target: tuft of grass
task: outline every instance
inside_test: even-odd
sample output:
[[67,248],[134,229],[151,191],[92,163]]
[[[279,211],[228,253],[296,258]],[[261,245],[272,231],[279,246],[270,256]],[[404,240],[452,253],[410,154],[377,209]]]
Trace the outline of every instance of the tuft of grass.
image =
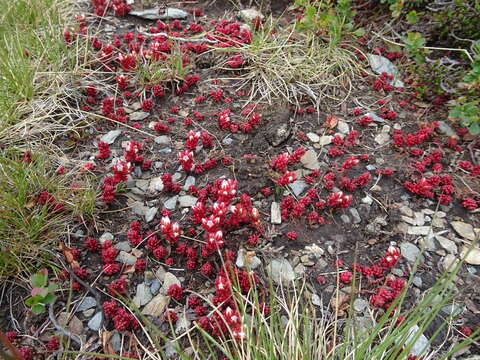
[[[92,217],[95,207],[96,193],[92,189],[86,176],[78,177],[74,172],[64,175],[56,175],[55,167],[47,157],[41,155],[35,156],[31,163],[25,162],[20,154],[11,151],[0,153],[0,277],[13,275],[42,263],[45,254],[41,249],[54,245],[65,229],[65,224],[77,216]],[[53,211],[52,206],[39,204],[38,199],[42,191],[47,191],[55,198],[55,202],[63,204],[65,210],[57,212]],[[73,187],[73,182],[79,185]]]
[[[311,31],[299,32],[295,24],[278,32],[280,25],[271,18],[264,23],[262,28],[253,33],[251,44],[241,44],[233,48],[215,48],[217,52],[231,54],[240,54],[244,60],[246,64],[234,79],[239,81],[239,88],[253,87],[248,101],[267,101],[271,103],[274,98],[281,97],[290,103],[297,105],[303,100],[308,99],[318,106],[322,98],[328,98],[337,102],[343,102],[351,91],[353,77],[363,71],[355,53],[357,49],[346,43],[339,46],[333,40],[323,39]],[[237,71],[228,67],[225,61],[218,66],[225,71]]]

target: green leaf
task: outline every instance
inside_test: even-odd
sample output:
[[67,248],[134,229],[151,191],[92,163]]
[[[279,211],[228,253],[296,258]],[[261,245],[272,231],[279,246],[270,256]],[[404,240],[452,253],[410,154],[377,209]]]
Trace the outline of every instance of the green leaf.
[[418,23],[418,21],[419,21],[417,12],[414,9],[407,14],[406,18],[409,23],[413,25],[414,24]]
[[49,292],[47,288],[43,287],[41,288],[33,288],[31,292],[31,296],[34,297],[39,297],[44,298],[48,293]]
[[362,28],[358,28],[360,29],[356,29],[353,33],[355,36],[360,37],[364,36],[365,34],[365,30]]
[[469,131],[472,135],[476,135],[480,134],[480,126],[478,122],[473,122],[471,126],[469,127]]
[[25,305],[29,307],[32,307],[34,305],[35,301],[33,297],[31,297],[25,300]]
[[50,304],[54,302],[56,298],[56,296],[54,294],[50,293],[42,300],[42,303],[48,305],[46,304]]
[[48,291],[48,292],[52,292],[58,289],[58,285],[54,284],[51,284],[47,287]]
[[41,288],[46,286],[47,285],[48,275],[39,273],[37,273],[32,275],[31,280],[32,286],[36,288]]
[[45,310],[45,306],[42,304],[34,304],[36,305],[32,306],[32,310],[33,314],[37,315],[42,314]]

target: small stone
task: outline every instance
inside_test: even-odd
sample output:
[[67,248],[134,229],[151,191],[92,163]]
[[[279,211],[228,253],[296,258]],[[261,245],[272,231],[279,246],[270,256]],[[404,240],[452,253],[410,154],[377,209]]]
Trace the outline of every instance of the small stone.
[[140,179],[135,182],[135,186],[140,189],[144,191],[146,191],[148,189],[149,185],[149,181],[147,180]]
[[134,214],[141,216],[144,216],[145,212],[149,209],[140,201],[136,201],[130,204],[131,208]]
[[172,152],[172,149],[170,148],[163,148],[165,149],[160,149],[158,152],[162,154],[168,154]]
[[411,235],[427,235],[431,233],[431,231],[432,231],[430,226],[410,226],[408,229],[407,233]]
[[105,243],[107,241],[112,241],[114,240],[114,236],[110,233],[109,232],[105,232],[100,236],[99,241],[101,244]]
[[320,141],[320,137],[316,134],[312,132],[310,132],[306,134],[307,138],[312,142],[314,143],[318,143]]
[[150,287],[144,283],[142,283],[137,285],[136,294],[134,298],[133,299],[134,304],[138,307],[140,307],[150,302],[153,296],[152,295],[150,291]]
[[159,280],[154,278],[150,285],[150,291],[152,294],[153,295],[157,295],[158,291],[159,292],[161,285]]
[[162,136],[158,136],[154,138],[154,142],[160,145],[170,145],[171,141],[171,138],[169,136],[163,135]]
[[73,334],[79,335],[83,335],[83,329],[84,329],[82,321],[76,316],[75,315],[71,316],[70,315],[70,314],[66,312],[61,312],[63,313],[60,313],[57,319],[59,325],[63,327],[67,327]]
[[280,224],[282,223],[280,206],[279,203],[275,202],[272,202],[271,207],[271,223],[274,224]]
[[239,11],[239,17],[246,23],[250,24],[254,20],[259,17],[260,21],[264,19],[264,15],[259,11],[253,8],[248,8],[250,9],[246,9]]
[[349,211],[352,216],[354,225],[355,224],[359,224],[362,221],[360,216],[358,210],[354,208],[349,208]]
[[365,115],[372,118],[374,122],[382,123],[386,122],[384,121],[386,120],[373,113],[368,113]]
[[420,329],[416,324],[409,329],[408,336],[405,342],[407,347],[411,345],[414,340],[415,342],[410,350],[410,354],[414,356],[419,356],[428,352],[430,348],[429,341],[422,333],[418,338],[419,339],[413,340],[417,337],[417,333]]
[[131,247],[128,241],[123,241],[114,245],[114,248],[120,251],[122,250],[126,252],[130,252],[131,251]]
[[100,138],[101,141],[106,143],[109,144],[113,144],[117,138],[117,137],[121,135],[122,131],[120,130],[113,130],[109,132]]
[[288,185],[294,194],[295,196],[299,196],[308,186],[306,182],[303,180],[298,180]]
[[320,258],[323,254],[324,256],[324,250],[317,245],[316,244],[312,244],[305,247],[305,250],[309,252],[310,254],[314,255],[315,258]]
[[349,127],[349,125],[345,122],[341,120],[339,122],[338,120],[337,127],[338,131],[343,134],[348,134],[350,130]]
[[349,219],[348,215],[344,214],[343,213],[340,217],[344,224],[350,224],[350,217]]
[[462,249],[461,254],[462,258],[465,258],[465,262],[471,265],[480,265],[480,248],[476,247],[470,249],[469,245],[464,247]]
[[98,331],[100,328],[101,323],[103,318],[102,312],[97,312],[88,322],[87,324],[88,328],[94,331]]
[[412,218],[414,215],[414,213],[412,209],[406,206],[402,205],[399,209],[400,212],[407,216]]
[[[405,242],[400,244],[401,255],[408,261],[414,264],[417,258],[420,254],[420,249],[412,243]],[[421,262],[423,262],[422,259]]]
[[144,315],[148,315],[154,317],[159,317],[163,315],[165,310],[170,302],[170,297],[162,294],[158,294],[160,295],[157,295],[147,304],[146,305],[142,311],[143,316]]
[[175,209],[176,205],[177,205],[178,195],[175,195],[164,202],[164,204],[163,204],[166,209],[171,210]]
[[191,176],[188,176],[185,181],[184,186],[181,188],[187,192],[190,187],[195,185],[196,181],[195,177]]
[[327,135],[323,135],[325,136],[321,136],[319,142],[320,145],[323,146],[331,144],[332,140],[333,140],[333,136]]
[[366,170],[371,171],[373,171],[377,169],[377,167],[375,165],[369,164],[365,166]]
[[423,283],[421,278],[417,276],[416,276],[412,279],[412,283],[418,288],[422,288]]
[[309,150],[305,152],[305,153],[301,158],[300,160],[304,167],[311,170],[317,170],[320,168],[320,164],[317,158],[317,153],[313,150]]
[[223,144],[228,146],[232,144],[234,140],[232,138],[228,137],[222,140],[222,142]]
[[146,222],[148,223],[152,221],[157,213],[158,209],[154,207],[147,209],[144,214]]
[[294,269],[294,272],[297,277],[302,277],[305,273],[305,268],[304,264],[300,263],[296,265]]
[[300,259],[303,265],[306,266],[313,266],[314,264],[314,262],[310,260],[310,259],[309,255],[304,255],[300,257]]
[[384,72],[391,76],[395,77],[397,73],[397,69],[395,65],[387,58],[380,55],[371,54],[367,54],[367,58],[370,66],[374,72],[380,75]]
[[167,292],[170,287],[171,286],[175,284],[176,285],[181,286],[181,282],[180,281],[176,276],[169,272],[166,272],[164,276],[163,282],[162,286],[160,290],[160,294],[166,295]]
[[238,252],[236,262],[236,266],[240,268],[248,268],[252,270],[256,269],[260,264],[261,266],[261,261],[258,257],[254,255],[250,255],[245,249],[240,249]]
[[85,318],[89,318],[93,316],[96,310],[95,308],[91,308],[89,309],[82,312],[82,313]]
[[472,241],[475,241],[476,237],[473,227],[473,226],[467,223],[459,221],[452,221],[451,224],[455,231],[462,237]]
[[134,112],[129,115],[129,120],[134,121],[140,121],[145,119],[150,116],[150,113],[145,112],[141,111],[137,111],[139,112]]
[[447,254],[443,259],[442,263],[443,269],[443,270],[451,272],[454,271],[459,261],[453,254]]
[[113,346],[113,350],[117,353],[119,353],[121,349],[122,345],[122,339],[118,331],[114,330],[112,333],[112,335],[109,340],[110,344]]
[[369,303],[365,300],[360,298],[356,298],[353,304],[354,309],[358,312],[362,312],[367,308],[368,304]]
[[183,315],[180,315],[175,325],[175,332],[178,334],[187,331],[190,327],[191,323],[190,320],[188,320],[185,314],[181,314]]
[[445,306],[441,309],[444,314],[454,317],[457,317],[464,313],[465,312],[465,308],[461,306],[454,304],[450,304]]
[[186,207],[190,207],[194,206],[197,202],[197,197],[196,197],[189,195],[183,195],[178,198],[179,203],[180,207],[184,208]]
[[439,242],[440,246],[446,250],[448,252],[455,255],[456,254],[458,253],[458,249],[456,243],[451,240],[445,237],[438,235],[435,236],[435,237],[438,242]]
[[84,311],[91,308],[95,307],[97,303],[95,299],[95,298],[88,296],[83,299],[83,300],[79,305],[77,308],[77,311]]
[[157,177],[150,180],[149,189],[151,191],[162,191],[164,187],[163,181],[162,181],[161,177]]
[[287,285],[295,279],[295,273],[289,261],[283,258],[275,259],[267,266],[267,270],[272,278],[272,280],[278,284],[282,284]]
[[369,196],[368,195],[366,196],[365,197],[361,199],[361,202],[364,204],[371,205],[373,203],[373,199]]
[[437,121],[439,125],[439,129],[438,127],[439,132],[449,137],[453,137],[458,138],[458,136],[456,133],[445,121],[441,120],[439,121]]
[[323,306],[321,299],[318,294],[312,294],[312,299],[311,297],[312,303],[313,305],[318,306]]
[[390,136],[389,134],[384,132],[381,132],[377,134],[374,139],[379,145],[383,145],[389,142],[390,138]]
[[120,251],[118,255],[117,256],[116,261],[117,261],[124,264],[130,265],[134,265],[136,262],[137,258],[134,256],[124,251]]
[[147,9],[139,11],[129,11],[129,15],[137,16],[149,20],[158,20],[179,19],[184,19],[188,17],[188,13],[183,10],[175,8],[171,8],[161,9],[158,6],[153,8]]

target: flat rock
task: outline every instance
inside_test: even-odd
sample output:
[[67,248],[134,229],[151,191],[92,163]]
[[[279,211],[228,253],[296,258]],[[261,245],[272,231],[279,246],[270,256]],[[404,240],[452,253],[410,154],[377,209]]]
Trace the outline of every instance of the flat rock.
[[340,120],[339,122],[338,120],[337,127],[338,131],[343,134],[348,134],[350,130],[349,127],[349,125],[344,121]]
[[400,244],[401,255],[408,261],[412,263],[414,263],[419,255],[420,255],[420,249],[412,243],[405,242]]
[[298,180],[288,185],[292,191],[295,196],[299,196],[308,186],[306,182],[303,180]]
[[410,226],[407,231],[408,234],[413,235],[427,235],[432,232],[432,230],[430,226]]
[[312,132],[310,132],[306,134],[307,138],[312,142],[314,143],[318,143],[320,141],[320,137],[316,134]]
[[150,117],[150,113],[141,111],[137,111],[139,112],[134,112],[129,115],[129,119],[132,121],[140,121],[146,119],[149,115]]
[[314,293],[315,294],[312,294],[311,300],[313,305],[318,306],[323,306],[321,299],[319,295]]
[[100,140],[108,144],[113,144],[117,138],[117,137],[121,135],[121,130],[113,130],[111,131],[110,131],[106,134],[102,136]]
[[177,195],[175,195],[164,202],[164,207],[169,210],[171,210],[175,209],[176,205],[177,205],[177,201],[179,196]]
[[101,323],[103,318],[103,316],[102,312],[97,312],[88,322],[87,324],[88,328],[94,331],[98,331],[100,328]]
[[155,207],[150,207],[152,208],[148,208],[144,213],[145,219],[147,223],[151,222],[154,218],[158,211],[159,210]]
[[275,259],[271,261],[271,263],[267,266],[267,270],[272,278],[272,280],[278,284],[282,284],[287,285],[295,279],[295,273],[289,261],[283,258],[278,258],[280,259]]
[[171,138],[169,136],[165,135],[161,135],[154,138],[154,142],[160,145],[170,145],[171,141]]
[[138,307],[140,307],[148,303],[152,300],[152,295],[150,289],[150,287],[144,283],[142,283],[137,285],[136,294],[134,298],[133,299],[134,304]]
[[458,137],[458,135],[456,133],[445,121],[441,120],[439,121],[437,121],[439,125],[439,129],[438,127],[439,132],[450,137]]
[[189,186],[194,186],[196,182],[196,178],[195,177],[190,175],[190,176],[187,177],[183,186],[182,189],[186,191],[191,187]]
[[349,208],[349,211],[352,216],[354,225],[355,224],[357,224],[361,223],[362,220],[357,209],[353,208]]
[[462,258],[465,257],[465,262],[471,265],[480,265],[480,248],[476,247],[475,247],[471,249],[467,246],[466,246],[462,248],[462,250],[461,254]]
[[475,241],[476,237],[473,226],[470,224],[464,222],[458,221],[452,221],[451,224],[455,231],[462,237],[472,241]]
[[236,266],[240,268],[248,268],[252,270],[256,269],[260,264],[261,266],[261,261],[256,255],[250,256],[248,253],[245,249],[240,249],[238,252],[236,262]]
[[131,247],[128,241],[121,241],[123,242],[116,243],[114,246],[114,248],[120,251],[122,250],[128,252],[132,251],[131,250]]
[[178,318],[177,322],[175,324],[175,332],[178,334],[182,333],[190,329],[191,323],[191,321],[187,319],[186,314],[181,314]]
[[389,142],[390,140],[390,136],[389,134],[384,132],[381,132],[377,134],[374,139],[376,143],[380,144],[378,145],[383,145]]
[[157,178],[153,178],[150,180],[149,189],[151,191],[162,191],[164,187],[163,181],[162,181],[161,177],[155,177]]
[[300,160],[304,167],[311,170],[317,170],[320,168],[320,164],[317,158],[317,153],[313,150],[309,150],[305,152],[305,153],[301,158]]
[[170,287],[171,286],[175,284],[179,286],[181,286],[181,283],[179,279],[174,275],[172,273],[166,272],[164,275],[163,283],[161,288],[160,290],[160,294],[166,295],[167,292]]
[[280,206],[279,203],[275,202],[272,202],[271,207],[271,223],[274,224],[280,224],[282,223]]
[[142,311],[142,315],[147,315],[155,317],[159,317],[164,315],[164,312],[170,302],[170,297],[162,294],[157,294],[148,304],[147,303]]
[[[420,357],[420,356],[425,354],[429,351],[430,347],[428,338],[425,335],[421,334],[415,342],[410,350],[410,354],[416,356]],[[407,346],[412,344],[420,329],[417,325],[413,325],[408,332],[408,336],[405,342]]]
[[373,113],[369,112],[371,113],[368,113],[365,115],[372,118],[374,122],[383,123],[385,122],[385,120],[377,115]]
[[66,312],[61,312],[63,313],[60,313],[57,319],[59,325],[60,325],[67,328],[74,334],[79,335],[83,335],[84,328],[82,322],[76,315],[70,316],[70,314]]
[[239,17],[246,23],[250,24],[254,19],[259,18],[262,20],[264,19],[264,15],[259,11],[253,8],[248,8],[250,9],[246,9],[239,11]]
[[118,255],[117,256],[116,261],[128,265],[134,265],[136,262],[137,258],[129,253],[128,253],[124,251],[120,251]]
[[353,304],[354,309],[358,312],[362,312],[366,309],[368,305],[368,301],[365,300],[360,298],[356,298]]
[[334,136],[327,135],[323,135],[325,136],[321,136],[319,140],[319,144],[322,146],[328,145],[332,143],[333,137]]
[[448,254],[443,258],[442,263],[443,270],[451,272],[454,271],[459,261],[453,254]]
[[185,207],[190,207],[194,206],[197,202],[197,197],[196,197],[189,195],[183,195],[178,198],[179,203],[180,207],[184,208]]
[[99,241],[101,244],[105,243],[107,241],[112,241],[114,240],[114,236],[109,232],[105,232],[100,236]]
[[384,72],[394,77],[394,81],[392,81],[392,85],[396,87],[403,87],[403,82],[397,79],[396,79],[398,71],[395,65],[387,58],[380,55],[371,54],[367,54],[367,56],[370,66],[375,73],[380,74]]
[[139,11],[130,11],[129,15],[137,16],[144,19],[151,20],[158,20],[179,19],[184,19],[188,17],[188,13],[183,10],[175,8],[167,8],[164,10],[159,7],[154,7],[156,8],[152,8]]
[[435,237],[438,242],[439,242],[440,246],[448,252],[455,255],[456,254],[458,253],[458,249],[457,246],[454,241],[451,240],[445,237],[438,235],[435,236]]
[[95,298],[88,296],[83,299],[83,300],[79,305],[77,308],[77,311],[84,311],[91,308],[95,307],[97,304]]

